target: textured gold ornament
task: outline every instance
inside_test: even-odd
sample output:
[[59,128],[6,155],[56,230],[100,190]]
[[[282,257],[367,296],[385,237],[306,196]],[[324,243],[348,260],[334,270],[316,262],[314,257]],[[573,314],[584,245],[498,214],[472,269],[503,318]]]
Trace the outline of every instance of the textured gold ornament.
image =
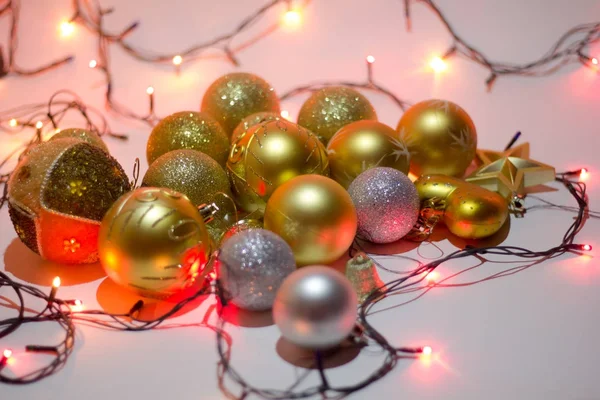
[[109,208],[120,196],[128,191],[130,186],[127,176],[117,161],[99,147],[75,138],[58,138],[35,146],[22,158],[8,181],[8,202],[10,216],[19,238],[32,250],[46,259],[61,263],[88,263],[97,261],[98,252],[97,241],[100,222]]
[[546,183],[555,180],[555,171],[554,167],[533,160],[514,157],[506,157],[497,160],[490,164],[481,167],[466,178],[467,181],[485,188],[500,193],[505,199],[511,199],[516,195],[522,195],[526,194],[526,189],[529,187]]
[[203,152],[217,161],[220,165],[225,166],[229,149],[229,139],[223,128],[216,120],[206,113],[185,111],[173,114],[162,119],[153,129],[148,139],[146,153],[149,166],[161,155],[174,150],[183,149],[197,150]]
[[444,175],[426,175],[419,178],[415,183],[421,201],[422,213],[426,218],[435,222],[440,219],[453,234],[462,238],[473,239],[481,239],[492,235],[499,231],[508,217],[508,203],[504,198],[496,193],[460,179]]
[[376,121],[358,121],[349,124],[340,129],[331,139],[327,146],[331,177],[347,189],[352,181],[363,172],[371,168],[380,167],[390,167],[407,174],[409,169],[410,154],[406,145],[399,137],[398,133],[388,126]]
[[197,279],[201,279],[208,272],[206,267],[211,251],[211,243],[201,215],[185,195],[168,189],[152,188],[140,188],[123,196],[110,208],[102,222],[99,237],[99,252],[102,265],[109,277],[118,284],[143,296],[163,298],[173,294],[192,284]]
[[233,144],[227,164],[227,168],[236,200],[243,209],[249,212],[256,211],[258,216],[262,215],[267,201],[275,189],[287,181],[299,175],[308,174],[328,175],[329,171],[328,161],[325,148],[315,135],[309,131],[291,122],[283,120],[265,122],[252,127]]
[[290,180],[279,187],[273,194],[267,204],[264,219],[264,226],[282,237],[292,247],[297,265],[326,264],[336,260],[347,250],[352,243],[357,230],[357,215],[351,198],[341,185],[329,178],[318,175],[303,175]]
[[346,267],[345,274],[351,283],[358,297],[359,304],[363,303],[369,295],[375,291],[381,291],[385,289],[385,286],[378,273],[377,268],[372,259],[371,259],[364,253],[360,252],[346,263]]
[[349,123],[361,120],[377,120],[377,116],[374,108],[368,100],[359,92],[349,87],[337,86],[326,87],[316,91],[307,99],[300,109],[298,117],[298,124],[308,129],[317,135],[323,144],[327,145],[328,142],[338,130]]
[[49,140],[54,140],[64,138],[75,138],[96,146],[108,153],[109,151],[106,145],[99,135],[92,131],[79,128],[70,128],[68,129],[64,129],[57,133],[52,136]]
[[528,159],[530,155],[530,146],[528,142],[527,142],[517,146],[504,151],[498,151],[482,149],[476,149],[476,161],[479,166],[488,165],[500,159],[507,157],[515,157],[519,158]]
[[211,84],[205,93],[200,110],[213,116],[221,125],[229,136],[244,118],[255,113],[267,111],[278,113],[280,112],[279,100],[274,90],[270,84],[258,76],[247,73],[232,73],[221,77]]
[[279,113],[273,112],[259,112],[251,115],[243,119],[238,125],[233,132],[231,136],[231,143],[235,142],[246,132],[252,127],[261,123],[276,120],[282,119]]
[[411,161],[410,172],[417,176],[428,174],[442,174],[458,177],[462,177],[474,158],[477,145],[477,136],[475,127],[469,115],[460,107],[456,104],[445,100],[427,100],[414,105],[407,110],[399,121],[397,129],[401,138],[407,145],[411,154]]

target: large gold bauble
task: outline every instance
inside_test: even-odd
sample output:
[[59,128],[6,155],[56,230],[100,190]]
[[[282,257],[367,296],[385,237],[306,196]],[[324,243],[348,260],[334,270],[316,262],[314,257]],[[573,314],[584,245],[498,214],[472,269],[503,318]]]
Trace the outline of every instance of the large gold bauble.
[[477,136],[475,127],[469,115],[460,107],[456,104],[445,100],[427,100],[416,104],[409,108],[399,121],[397,129],[401,137],[407,145],[411,154],[411,161],[410,172],[417,176],[428,174],[442,174],[458,177],[462,177],[474,158],[477,145]]
[[208,272],[205,268],[211,253],[211,243],[202,218],[195,207],[185,195],[168,189],[154,188],[139,188],[123,196],[110,208],[102,222],[98,244],[101,263],[109,278],[118,284],[143,296],[159,298],[167,297],[187,287]]
[[244,118],[254,113],[267,111],[279,113],[280,109],[279,100],[272,86],[260,77],[247,73],[231,73],[221,77],[211,84],[205,93],[201,105],[201,110],[213,116],[222,126],[230,137],[233,131]]
[[122,195],[130,189],[130,184],[127,176],[117,161],[99,147],[74,138],[57,138],[33,147],[19,162],[9,179],[7,187],[9,213],[15,229],[22,242],[45,259],[61,263],[89,263],[97,261],[98,255],[97,241],[100,222],[111,205]]
[[353,242],[357,228],[357,215],[352,200],[346,190],[336,182],[329,178],[318,175],[304,175],[295,178],[280,186],[273,194],[267,204],[264,219],[264,227],[281,236],[292,248],[296,261],[299,266],[315,264],[326,264],[334,261],[344,254]]
[[281,114],[274,112],[259,112],[251,115],[243,119],[238,125],[233,132],[231,136],[231,143],[235,142],[247,131],[254,126],[259,124],[265,122],[282,119]]
[[49,140],[54,140],[64,138],[75,138],[96,146],[108,153],[109,151],[106,145],[100,136],[96,133],[92,131],[84,129],[78,128],[67,128],[69,129],[64,129],[57,133],[52,136]]
[[390,127],[376,121],[358,121],[349,124],[340,129],[331,139],[327,146],[331,177],[347,189],[352,181],[363,172],[371,168],[380,167],[390,167],[407,174],[409,169],[410,154],[406,145],[399,137],[398,133]]
[[314,134],[304,128],[285,120],[263,122],[251,128],[233,144],[227,164],[227,168],[235,197],[241,208],[249,212],[257,212],[257,216],[262,215],[269,197],[279,186],[298,175],[311,174],[328,175],[329,169],[326,151],[324,147]]
[[332,86],[323,88],[314,92],[305,102],[300,109],[298,117],[298,124],[314,132],[326,146],[328,142],[338,130],[349,123],[361,120],[377,120],[377,115],[374,108],[368,100],[359,92],[351,88],[342,86]]
[[149,165],[162,155],[174,150],[183,149],[188,149],[201,151],[216,160],[220,165],[225,166],[229,149],[229,139],[223,128],[216,120],[206,113],[185,111],[175,113],[162,119],[153,129],[148,139],[146,152]]
[[431,211],[439,217],[452,233],[462,238],[473,239],[481,239],[492,235],[499,231],[508,217],[508,203],[503,197],[496,193],[460,179],[444,175],[423,175],[415,183],[421,202],[421,207],[431,207]]

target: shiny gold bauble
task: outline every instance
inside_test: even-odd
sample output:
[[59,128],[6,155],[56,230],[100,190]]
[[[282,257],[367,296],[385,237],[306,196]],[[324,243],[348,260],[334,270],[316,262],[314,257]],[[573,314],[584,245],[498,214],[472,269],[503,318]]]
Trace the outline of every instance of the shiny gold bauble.
[[101,263],[109,278],[118,284],[143,296],[163,298],[178,292],[188,286],[208,272],[205,268],[211,253],[211,243],[202,218],[197,209],[185,195],[168,189],[154,188],[139,188],[123,196],[110,208],[102,222],[98,244]]
[[473,239],[481,239],[492,235],[499,231],[508,217],[508,203],[501,195],[460,179],[444,175],[423,175],[415,183],[421,202],[422,207],[432,207],[431,211],[439,216],[443,222],[453,234],[462,238]]
[[89,263],[97,261],[98,254],[97,241],[100,222],[109,208],[118,198],[129,190],[130,184],[127,176],[117,161],[99,147],[74,138],[58,138],[35,146],[21,159],[9,179],[7,188],[9,213],[15,229],[22,242],[45,259],[61,263]]
[[336,182],[329,178],[318,175],[304,175],[295,178],[280,186],[273,194],[267,204],[264,219],[264,228],[274,232],[282,237],[291,247],[298,265],[326,264],[334,261],[346,252],[352,243],[357,229],[357,215],[352,200],[346,190]]
[[298,117],[298,124],[314,132],[326,146],[328,142],[338,130],[349,123],[361,120],[377,120],[377,116],[374,108],[365,96],[352,88],[340,86],[332,86],[323,88],[314,92],[305,102],[300,109]]
[[330,166],[330,176],[347,189],[352,181],[363,172],[371,168],[380,167],[390,167],[407,174],[409,169],[410,154],[406,145],[399,137],[398,133],[387,125],[374,121],[358,121],[349,124],[340,129],[328,143],[327,150]]
[[92,131],[84,129],[78,128],[71,128],[67,129],[64,129],[57,133],[52,136],[49,140],[54,140],[64,138],[75,138],[96,146],[108,153],[109,151],[106,145],[99,135]]
[[411,163],[410,172],[417,176],[428,174],[442,174],[458,177],[462,177],[474,158],[477,145],[477,136],[475,127],[469,115],[460,107],[456,104],[445,100],[427,100],[414,105],[407,110],[400,120],[397,129],[400,135],[408,147],[411,154]]
[[267,201],[276,188],[294,177],[305,174],[315,174],[328,175],[329,169],[326,149],[313,133],[287,120],[279,120],[265,122],[252,127],[233,144],[227,164],[227,168],[235,197],[241,208],[249,212],[256,211],[258,216],[262,215]]
[[251,115],[243,119],[238,125],[233,132],[231,136],[231,141],[232,143],[236,142],[239,138],[241,136],[252,127],[261,123],[269,121],[278,120],[282,119],[281,114],[274,112],[259,112]]
[[149,165],[162,155],[174,150],[183,149],[198,150],[216,160],[220,165],[224,166],[226,161],[229,149],[229,140],[224,130],[216,120],[206,113],[185,111],[175,113],[162,119],[153,129],[148,139],[146,152]]
[[267,111],[279,113],[280,109],[279,100],[274,90],[270,84],[258,76],[247,73],[231,73],[219,78],[209,86],[202,99],[201,110],[213,116],[222,126],[230,137],[233,131],[244,118],[254,113]]

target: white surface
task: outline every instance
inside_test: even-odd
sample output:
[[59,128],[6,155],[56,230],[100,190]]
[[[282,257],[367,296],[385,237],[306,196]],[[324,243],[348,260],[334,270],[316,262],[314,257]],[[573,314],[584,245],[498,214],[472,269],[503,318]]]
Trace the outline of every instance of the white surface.
[[[372,321],[395,345],[432,345],[437,354],[434,362],[402,361],[387,377],[351,397],[358,399],[392,398],[415,399],[559,399],[588,400],[600,398],[597,376],[600,350],[597,333],[600,328],[600,274],[596,260],[565,256],[512,276],[464,288],[433,290],[414,303],[372,316]],[[413,33],[405,33],[401,1],[316,0],[304,15],[304,28],[294,33],[278,32],[240,54],[241,70],[257,73],[270,81],[280,93],[294,86],[321,79],[364,80],[364,56],[374,54],[376,80],[411,102],[434,97],[447,98],[465,107],[477,125],[480,147],[501,149],[516,130],[523,130],[523,140],[531,141],[533,158],[553,165],[560,171],[587,165],[593,174],[589,189],[592,210],[598,207],[598,128],[600,76],[576,64],[548,78],[499,78],[492,93],[484,91],[485,70],[463,60],[452,59],[448,72],[437,79],[424,67],[431,54],[443,52],[451,42],[434,15],[421,5],[413,6]],[[87,400],[114,399],[223,399],[217,384],[214,332],[196,326],[139,333],[124,333],[79,326],[75,351],[64,370],[40,383],[26,387],[0,386],[1,399]],[[491,58],[523,63],[539,56],[566,30],[577,24],[599,20],[600,3],[593,0],[542,0],[518,1],[440,0],[440,4],[457,31]],[[102,75],[88,68],[89,59],[95,58],[95,37],[79,28],[71,39],[60,38],[56,30],[59,20],[70,17],[70,1],[24,0],[18,64],[28,67],[72,52],[77,58],[73,64],[32,79],[11,77],[0,81],[0,110],[47,99],[57,89],[68,88],[77,92],[87,103],[103,108]],[[142,25],[130,38],[138,45],[159,51],[176,50],[229,29],[241,18],[265,1],[155,0],[121,2],[114,0],[101,3],[117,7],[109,26],[117,31],[137,19]],[[185,109],[197,110],[204,90],[216,77],[234,70],[227,62],[212,60],[185,67],[178,78],[170,68],[140,64],[113,47],[111,53],[117,100],[142,113],[147,107],[146,87],[151,83],[156,89],[157,112],[162,116]],[[58,272],[67,286],[95,276],[90,283],[62,287],[60,297],[82,298],[88,308],[99,308],[98,299],[114,295],[97,266],[62,268],[45,265],[18,242],[5,209],[0,212],[0,246],[4,268],[35,283],[48,282]],[[276,388],[288,387],[302,371],[284,361],[274,349],[279,336],[277,327],[247,328],[229,326],[233,341],[233,365],[254,385]],[[513,223],[506,243],[541,250],[557,244],[574,215],[560,211],[536,211]],[[112,129],[131,134],[127,144],[107,141],[113,154],[129,173],[136,157],[140,157],[145,172],[145,141],[150,129],[140,124],[111,117]],[[54,343],[62,334],[51,325],[35,324],[1,341],[0,348],[13,347],[19,369],[35,361],[22,353],[26,343]],[[381,358],[366,351],[350,363],[327,371],[333,385],[349,384],[368,374]],[[383,97],[368,94],[383,122],[396,126],[400,112]],[[199,323],[213,302],[211,298],[173,323]],[[512,265],[490,264],[461,276],[458,281],[471,281]],[[580,242],[598,244],[599,222],[590,220],[578,237]],[[440,266],[442,277],[474,264],[474,259]],[[569,195],[564,190],[541,195],[558,203],[575,205]],[[388,259],[385,266],[399,270],[413,267],[407,261]],[[296,99],[283,105],[295,117],[303,99]],[[421,246],[421,256],[437,257],[440,253],[431,246]],[[19,138],[1,136],[2,151]],[[446,240],[437,243],[446,254],[456,248]],[[387,299],[386,306],[400,303],[409,297]],[[278,17],[278,11],[268,16],[263,25]],[[0,319],[12,314],[0,308]],[[307,380],[317,382],[315,372]],[[385,281],[393,275],[381,273]],[[417,257],[417,250],[405,254]]]

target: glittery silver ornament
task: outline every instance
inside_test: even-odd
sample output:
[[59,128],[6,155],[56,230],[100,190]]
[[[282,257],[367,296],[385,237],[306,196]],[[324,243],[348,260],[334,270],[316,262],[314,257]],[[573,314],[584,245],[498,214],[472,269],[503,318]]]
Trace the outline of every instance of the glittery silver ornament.
[[356,208],[358,219],[358,236],[375,243],[389,243],[398,240],[406,235],[413,227],[417,221],[420,208],[419,196],[414,185],[406,175],[396,169],[384,167],[379,167],[362,172],[351,184],[348,190]]
[[277,294],[273,308],[274,321],[280,330],[284,338],[298,346],[313,349],[325,349],[337,346],[349,335],[355,325],[357,314],[357,296],[351,284],[345,276],[330,267],[322,266],[307,266],[296,271],[285,280]]
[[272,307],[277,291],[286,277],[295,271],[296,267],[292,250],[284,240],[272,232],[262,229],[253,229],[240,232],[224,242],[219,257],[218,278],[228,300],[240,308],[253,311],[264,311]]

